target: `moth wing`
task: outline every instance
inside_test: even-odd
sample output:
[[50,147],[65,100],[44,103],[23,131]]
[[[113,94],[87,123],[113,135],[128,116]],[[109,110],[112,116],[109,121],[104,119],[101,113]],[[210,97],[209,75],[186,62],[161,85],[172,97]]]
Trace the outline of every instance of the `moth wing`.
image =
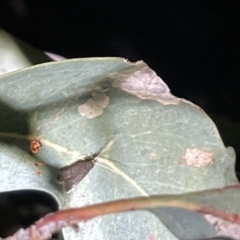
[[61,169],[58,175],[57,179],[60,184],[62,184],[65,191],[68,192],[74,188],[90,171],[93,167],[94,166],[94,162],[92,161],[88,161],[80,160],[72,164]]

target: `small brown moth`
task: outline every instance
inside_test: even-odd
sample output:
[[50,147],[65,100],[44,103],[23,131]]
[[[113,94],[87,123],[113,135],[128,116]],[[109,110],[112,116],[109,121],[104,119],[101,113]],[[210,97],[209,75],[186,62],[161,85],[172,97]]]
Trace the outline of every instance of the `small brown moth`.
[[64,189],[66,192],[70,192],[84,177],[88,174],[93,167],[95,163],[95,157],[98,155],[94,155],[86,158],[82,160],[79,160],[70,165],[60,169],[59,173],[57,177],[57,181],[61,184],[62,184]]

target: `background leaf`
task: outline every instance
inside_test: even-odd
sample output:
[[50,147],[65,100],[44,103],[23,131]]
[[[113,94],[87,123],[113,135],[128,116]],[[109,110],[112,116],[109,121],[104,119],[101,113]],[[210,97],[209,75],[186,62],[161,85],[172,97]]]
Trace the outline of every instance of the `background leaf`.
[[1,52],[0,59],[0,75],[3,74],[27,67],[37,64],[52,61],[51,56],[47,56],[44,52],[38,50],[32,47],[26,43],[17,38],[12,36],[12,35],[1,29],[0,30],[0,48]]

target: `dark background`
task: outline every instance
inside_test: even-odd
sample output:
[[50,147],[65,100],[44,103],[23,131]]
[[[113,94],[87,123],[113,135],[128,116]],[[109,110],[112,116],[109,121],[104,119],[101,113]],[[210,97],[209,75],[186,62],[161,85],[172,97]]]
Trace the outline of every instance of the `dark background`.
[[[131,61],[144,60],[167,84],[174,95],[185,98],[201,106],[212,118],[217,125],[225,144],[233,146],[237,153],[237,160],[236,171],[240,173],[240,90],[239,86],[240,74],[240,0],[136,0],[55,0],[0,0],[0,27],[39,49],[59,54],[68,58],[81,57],[108,56],[118,56],[126,58]],[[33,219],[39,219],[34,214]],[[40,198],[37,194],[34,198]],[[9,210],[13,206],[9,204]],[[10,233],[5,231],[6,236]],[[16,219],[16,212],[13,213]],[[52,209],[56,209],[53,204]]]

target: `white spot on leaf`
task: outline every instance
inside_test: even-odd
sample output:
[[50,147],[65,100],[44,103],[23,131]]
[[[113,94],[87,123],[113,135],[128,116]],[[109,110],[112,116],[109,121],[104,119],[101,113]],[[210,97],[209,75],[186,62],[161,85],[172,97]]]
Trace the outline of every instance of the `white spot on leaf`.
[[186,152],[184,157],[183,157],[186,161],[187,165],[191,166],[200,167],[204,167],[210,164],[213,160],[213,153],[204,151],[205,150],[195,148],[193,149],[186,149]]
[[159,76],[143,62],[139,62],[137,66],[133,69],[129,69],[119,73],[115,73],[109,74],[109,78],[113,79],[112,84],[113,87],[118,87],[125,91],[142,99],[146,99],[155,100],[165,105],[172,104],[176,105],[179,104],[180,99],[172,95],[168,87]]
[[103,92],[99,91],[94,91],[92,94],[92,98],[91,98],[85,103],[79,106],[78,109],[79,113],[83,116],[85,116],[90,119],[94,118],[102,114],[103,113],[103,109],[107,107],[109,103],[109,97],[104,94]]

